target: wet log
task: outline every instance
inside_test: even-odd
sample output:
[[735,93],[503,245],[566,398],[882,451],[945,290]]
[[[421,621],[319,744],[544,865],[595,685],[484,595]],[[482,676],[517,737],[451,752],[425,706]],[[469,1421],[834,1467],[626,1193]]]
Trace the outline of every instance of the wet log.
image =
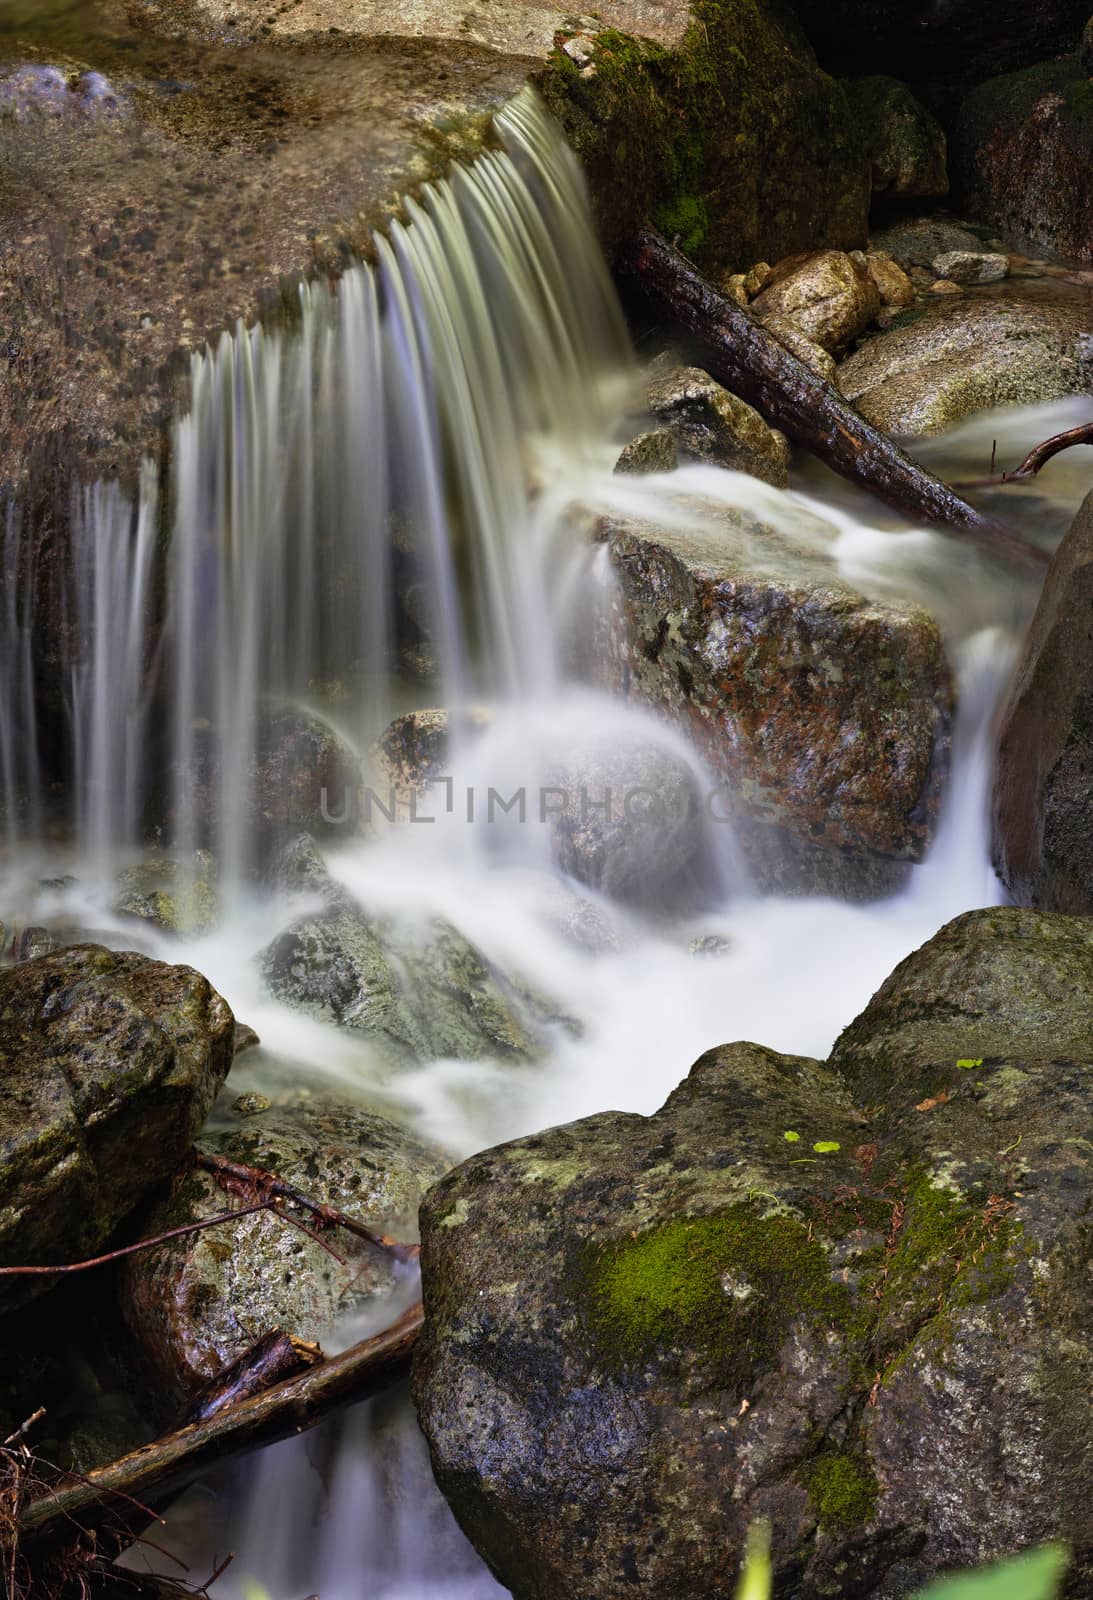
[[754,406],[773,425],[836,472],[864,488],[907,517],[968,538],[994,553],[1004,554],[1028,567],[1046,567],[1049,557],[1003,523],[971,507],[951,489],[918,466],[866,420],[831,385],[787,350],[748,312],[716,292],[686,257],[652,229],[644,231],[618,254],[618,268],[638,289],[661,321],[684,330],[700,348],[704,365],[713,377]]
[[23,1507],[19,1518],[20,1550],[26,1555],[72,1538],[82,1531],[136,1529],[148,1521],[144,1508],[181,1488],[214,1465],[315,1426],[334,1411],[358,1401],[406,1376],[424,1317],[419,1301],[388,1329],[262,1393],[236,1403],[150,1443],[72,1483],[41,1494]]
[[180,1427],[208,1420],[227,1408],[261,1393],[297,1374],[320,1363],[324,1358],[320,1346],[299,1339],[278,1328],[273,1328],[194,1395],[181,1420]]

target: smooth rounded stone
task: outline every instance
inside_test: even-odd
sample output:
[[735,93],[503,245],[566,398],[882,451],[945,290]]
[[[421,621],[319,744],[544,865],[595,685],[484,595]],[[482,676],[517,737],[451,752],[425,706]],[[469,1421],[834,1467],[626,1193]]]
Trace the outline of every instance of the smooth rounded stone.
[[997,869],[1017,902],[1050,911],[1089,914],[1093,912],[1093,649],[1088,622],[1093,605],[1093,493],[1084,502],[1052,562],[1003,713],[993,795],[993,857]]
[[947,924],[934,938],[897,967],[861,1015],[841,1035],[830,1058],[863,1103],[903,1106],[932,1093],[939,1077],[964,1072],[972,1083],[981,1066],[1003,1056],[1050,1062],[1056,1057],[1093,1057],[1093,924],[1083,918],[1056,916],[1013,906],[966,913]]
[[[832,1068],[742,1042],[708,1052],[653,1118],[606,1112],[474,1156],[430,1190],[421,1212],[425,1329],[415,1357],[414,1392],[437,1478],[467,1534],[517,1600],[572,1593],[595,1600],[724,1593],[736,1573],[748,1528],[762,1517],[772,1526],[774,1592],[809,1600],[841,1595],[902,1600],[936,1573],[1058,1536],[1075,1549],[1075,1594],[1093,1579],[1093,1356],[1088,1343],[1090,1042],[1071,1027],[1052,1045],[1038,1021],[1035,985],[998,1020],[999,1054],[967,1071],[957,1064],[964,1042],[961,988],[942,985],[934,1020],[945,1058],[928,1079],[930,1106],[907,1099],[867,1116]],[[850,1033],[869,1050],[868,1011]],[[999,991],[1017,975],[1003,953]]]
[[[271,708],[258,723],[254,752],[245,774],[246,791],[243,803],[248,837],[261,852],[287,833],[303,828],[318,835],[345,833],[359,826],[362,814],[362,776],[359,758],[334,729],[319,716],[301,707],[287,704]],[[197,736],[189,786],[199,837],[213,839],[221,822],[223,764],[215,730]]]
[[[234,1051],[234,1019],[227,1004],[198,972],[129,953],[117,955],[100,946],[81,945],[0,971],[0,1060],[4,1083],[0,1119],[0,1260],[7,1265],[37,1265],[78,1259],[96,1253],[122,1219],[152,1187],[166,1179],[182,1161],[228,1071]],[[0,1305],[10,1306],[51,1285],[48,1280],[6,1281],[0,1291]]]
[[494,713],[487,707],[472,707],[453,713],[443,708],[426,708],[403,714],[391,722],[372,748],[371,759],[378,801],[400,818],[407,814],[410,797],[423,795],[430,785],[446,775],[450,760],[453,727],[457,741],[471,739],[489,727]]
[[785,435],[771,428],[754,409],[722,387],[700,368],[679,367],[655,374],[647,388],[647,406],[659,425],[670,433],[683,457],[712,463],[736,471],[746,472],[778,487],[787,487],[790,450]]
[[961,284],[951,279],[940,278],[929,284],[929,293],[936,296],[959,295],[964,292]]
[[665,428],[643,431],[627,444],[620,454],[614,468],[615,473],[636,475],[674,471],[678,464],[678,453],[675,440],[671,431]]
[[870,235],[870,245],[873,250],[885,252],[908,272],[913,267],[930,268],[937,255],[955,251],[981,251],[982,242],[978,235],[961,224],[934,217],[904,219]]
[[215,926],[218,913],[218,899],[215,878],[215,863],[207,851],[197,851],[191,863],[157,857],[122,869],[115,878],[115,893],[111,908],[115,914],[149,922],[166,931],[180,935],[197,935]]
[[271,993],[279,1000],[318,1019],[370,1035],[402,1062],[444,1058],[525,1061],[539,1056],[551,1027],[575,1025],[549,999],[538,994],[516,976],[500,970],[450,923],[437,917],[421,923],[389,916],[373,916],[335,888],[330,889],[328,910],[299,918],[282,931],[258,957],[258,967]]
[[686,902],[697,888],[695,877],[705,843],[703,796],[693,764],[652,738],[609,738],[588,745],[575,740],[548,756],[550,821],[554,859],[563,872],[610,898],[639,905],[660,906]]
[[915,291],[912,281],[900,266],[886,252],[870,251],[866,253],[867,269],[880,297],[882,307],[905,307],[914,303]]
[[1062,255],[1093,262],[1093,98],[1089,85],[1089,70],[1075,54],[1060,60],[1043,62],[980,84],[962,103],[954,135],[954,174],[965,207],[1006,236],[1035,241]]
[[795,323],[783,315],[768,315],[763,320],[764,327],[779,343],[805,365],[826,381],[837,387],[837,364],[833,355],[813,340],[807,337]]
[[1093,382],[1093,351],[1088,338],[1087,291],[1056,282],[1044,285],[1021,279],[963,294],[939,297],[865,344],[838,366],[841,390],[867,420],[888,433],[906,436],[930,436],[983,409],[1051,400],[1086,390]]
[[958,284],[980,284],[996,282],[1006,278],[1009,268],[1008,255],[958,250],[944,253],[934,259],[932,266],[939,279],[946,279]]
[[851,106],[858,119],[872,167],[872,193],[885,199],[938,198],[949,194],[946,135],[942,127],[932,113],[916,99],[910,87],[894,78],[874,75],[847,80],[846,87]]
[[[278,1217],[259,1212],[224,1226],[186,1236],[128,1259],[121,1281],[123,1311],[159,1381],[177,1398],[191,1395],[274,1326],[310,1342],[321,1342],[340,1318],[370,1302],[390,1297],[399,1286],[398,1270],[389,1256],[341,1229],[326,1235],[344,1265],[318,1243]],[[336,1208],[380,1234],[415,1243],[417,1210],[424,1193],[451,1165],[444,1155],[388,1120],[347,1103],[305,1100],[286,1106],[236,1109],[229,1087],[216,1118],[234,1125],[205,1131],[198,1142],[205,1152],[272,1172],[312,1200]],[[208,1172],[193,1168],[175,1183],[170,1194],[142,1222],[147,1237],[229,1210],[232,1199]]]
[[719,785],[711,813],[764,829],[779,829],[826,857],[833,877],[845,873],[858,882],[862,863],[890,871],[922,857],[930,843],[947,765],[953,698],[952,677],[936,622],[917,605],[872,601],[838,578],[829,562],[773,527],[739,512],[703,504],[703,528],[687,530],[619,517],[601,517],[596,527],[616,578],[598,661],[603,683],[650,707],[692,741]]
[[834,354],[841,350],[873,322],[881,306],[878,292],[864,264],[841,251],[827,250],[785,259],[776,265],[774,279],[753,303],[753,311],[764,323],[770,315],[784,316],[813,341]]

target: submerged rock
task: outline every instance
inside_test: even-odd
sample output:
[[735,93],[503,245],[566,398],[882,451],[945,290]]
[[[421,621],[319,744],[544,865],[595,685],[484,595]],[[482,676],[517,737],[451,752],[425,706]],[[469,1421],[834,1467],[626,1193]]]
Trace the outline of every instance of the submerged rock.
[[994,862],[1017,902],[1053,911],[1093,914],[1093,643],[1088,622],[1093,604],[1093,497],[1088,496],[1054,557],[1012,686],[1002,722],[994,792]]
[[1062,254],[1093,262],[1093,97],[1087,68],[1074,56],[1061,61],[1048,61],[979,85],[962,105],[954,138],[955,172],[965,207],[1004,234],[1040,243]]
[[[234,1019],[226,1002],[194,970],[84,944],[0,972],[0,1060],[4,1076],[3,1123],[0,1129],[0,1257],[5,1265],[42,1265],[92,1255],[150,1188],[166,1179],[183,1159],[230,1066],[234,1049]],[[0,1292],[0,1304],[11,1306],[35,1291],[8,1281]],[[29,1280],[39,1290],[50,1280]]]
[[[399,1285],[398,1271],[390,1257],[340,1229],[328,1237],[343,1262],[280,1218],[259,1212],[231,1224],[186,1236],[129,1259],[122,1277],[122,1309],[161,1384],[177,1399],[189,1396],[275,1326],[309,1342],[320,1342],[346,1314],[391,1296]],[[442,1152],[424,1144],[388,1120],[353,1105],[321,1100],[237,1110],[226,1104],[219,1119],[235,1126],[205,1131],[198,1143],[205,1152],[273,1172],[311,1199],[334,1207],[375,1231],[413,1244],[417,1238],[417,1209],[426,1190],[451,1165]],[[171,1194],[143,1220],[148,1236],[223,1212],[229,1201],[210,1173],[194,1168],[175,1182]]]
[[862,257],[856,258],[839,251],[829,250],[784,260],[776,266],[773,280],[752,304],[754,312],[764,323],[769,316],[784,316],[813,341],[834,354],[840,351],[874,321],[881,306],[877,290]]
[[[415,1361],[414,1391],[438,1480],[466,1532],[518,1600],[572,1593],[594,1600],[728,1592],[750,1523],[771,1521],[775,1589],[808,1600],[842,1594],[898,1600],[938,1571],[1058,1536],[1075,1547],[1075,1594],[1093,1577],[1093,1525],[1087,1488],[1093,1461],[1093,1360],[1087,1343],[1090,1173],[1081,1153],[1089,1137],[1089,1018],[1054,1039],[1038,1014],[1064,1014],[1050,948],[1090,949],[1088,929],[1014,911],[961,918],[894,975],[908,998],[868,1010],[841,1040],[835,1067],[741,1043],[708,1052],[653,1118],[607,1112],[474,1156],[429,1191],[421,1212],[426,1327]],[[918,995],[931,996],[934,1033],[901,1044],[902,1070],[884,1108],[869,1115],[852,1099],[846,1078],[871,1084],[872,1068]],[[971,1028],[963,967],[938,950],[962,936],[981,949],[979,997],[1010,993],[1002,1015],[989,1019],[989,1059],[964,1061],[961,1053],[987,1037]],[[1042,954],[1014,996],[1009,952],[991,975],[994,937]]]
[[949,188],[946,135],[938,120],[915,97],[909,86],[893,78],[872,75],[850,80],[846,86],[851,105],[859,119],[872,167],[872,192],[887,199],[938,198],[947,195]]
[[676,367],[653,377],[646,392],[650,413],[663,428],[667,429],[683,457],[708,462],[733,470],[746,472],[778,487],[788,486],[789,443],[781,432],[771,428],[753,408],[735,396],[699,368]]
[[1049,400],[1084,391],[1093,379],[1093,353],[1088,342],[1087,292],[1058,282],[1008,281],[957,298],[939,297],[937,301],[914,309],[887,331],[871,339],[839,365],[838,376],[843,393],[872,424],[896,435],[921,436],[940,432],[975,412],[1002,405]]
[[[846,893],[890,885],[901,864],[920,859],[930,840],[947,761],[952,682],[937,626],[918,606],[871,602],[837,578],[830,563],[742,513],[703,507],[703,526],[686,531],[618,519],[600,519],[599,528],[619,584],[607,628],[603,668],[611,685],[650,705],[687,734],[722,786],[707,807],[719,820],[731,815],[761,879],[831,891],[842,877]],[[794,860],[784,861],[787,840]]]

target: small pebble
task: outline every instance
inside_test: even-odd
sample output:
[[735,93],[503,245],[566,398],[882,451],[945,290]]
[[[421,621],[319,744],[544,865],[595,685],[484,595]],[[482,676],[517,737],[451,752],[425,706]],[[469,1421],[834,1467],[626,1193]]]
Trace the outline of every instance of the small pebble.
[[265,1095],[255,1092],[243,1093],[232,1102],[232,1110],[241,1116],[250,1116],[262,1113],[270,1108],[271,1102]]

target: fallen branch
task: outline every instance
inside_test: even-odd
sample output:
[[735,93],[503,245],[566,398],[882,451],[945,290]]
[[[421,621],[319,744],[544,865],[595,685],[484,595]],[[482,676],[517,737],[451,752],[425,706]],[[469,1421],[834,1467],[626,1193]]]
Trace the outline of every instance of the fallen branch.
[[274,1328],[227,1366],[193,1396],[182,1418],[180,1427],[207,1420],[229,1407],[263,1392],[280,1382],[322,1362],[324,1355],[319,1345],[301,1340],[279,1328]]
[[1056,455],[1074,446],[1083,444],[1093,446],[1093,421],[1051,437],[1032,449],[1019,466],[1010,473],[992,474],[982,479],[965,481],[961,486],[966,488],[987,487],[1030,481]]
[[1046,566],[1049,557],[1005,525],[966,504],[955,492],[915,464],[853,408],[834,387],[791,354],[745,310],[717,293],[680,252],[653,230],[645,230],[619,257],[620,270],[632,279],[660,318],[685,330],[699,344],[709,373],[757,408],[773,424],[839,474],[858,484],[909,518],[961,533],[993,552],[1005,554],[1027,566]]
[[423,1323],[423,1310],[419,1301],[388,1329],[274,1387],[169,1434],[68,1485],[39,1494],[19,1510],[20,1550],[33,1552],[105,1525],[132,1529],[131,1502],[154,1500],[178,1490],[215,1464],[311,1428],[336,1409],[362,1399],[404,1376]]
[[239,1209],[218,1214],[212,1217],[177,1227],[131,1245],[119,1248],[101,1255],[74,1263],[54,1265],[12,1266],[0,1267],[0,1276],[50,1276],[79,1273],[154,1247],[174,1239],[237,1220],[242,1217],[270,1209],[270,1201],[263,1201]]

